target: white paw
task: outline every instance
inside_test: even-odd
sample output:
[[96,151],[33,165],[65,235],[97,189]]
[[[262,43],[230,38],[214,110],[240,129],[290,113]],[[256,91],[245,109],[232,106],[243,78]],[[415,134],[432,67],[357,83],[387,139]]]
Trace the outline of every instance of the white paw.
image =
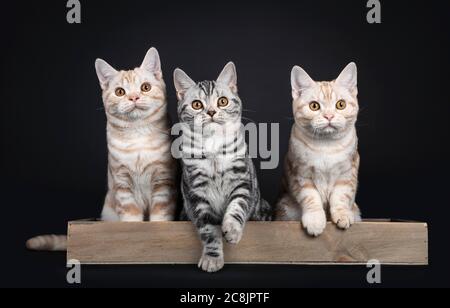
[[318,236],[322,234],[326,227],[327,222],[325,212],[323,211],[315,211],[317,212],[313,212],[305,213],[302,218],[302,223],[308,234],[314,236]]
[[345,230],[349,229],[355,222],[355,214],[350,210],[341,210],[343,209],[336,211],[332,211],[331,215],[333,223],[335,223],[338,227],[339,228]]
[[223,235],[228,243],[233,244],[237,244],[241,241],[243,234],[243,229],[241,225],[235,219],[231,218],[229,219],[225,219],[223,223],[222,228]]
[[212,273],[220,271],[224,266],[224,260],[223,255],[216,257],[208,256],[208,255],[204,253],[199,263],[198,267],[202,269],[204,271],[210,273]]

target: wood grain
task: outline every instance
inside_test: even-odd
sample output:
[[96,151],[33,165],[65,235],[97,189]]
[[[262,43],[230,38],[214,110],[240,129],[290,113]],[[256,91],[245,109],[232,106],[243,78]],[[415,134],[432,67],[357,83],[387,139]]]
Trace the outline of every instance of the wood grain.
[[[302,229],[299,222],[252,222],[247,224],[244,237],[238,246],[225,245],[225,263],[234,264],[344,264],[349,265],[364,264],[373,259],[379,260],[382,264],[397,265],[428,265],[428,234],[427,225],[423,223],[369,221],[356,224],[348,231],[340,231],[333,225],[329,223],[324,234],[317,238],[311,238]],[[68,260],[76,259],[83,264],[197,264],[200,258],[201,246],[195,229],[190,222],[136,223],[110,223],[81,221],[69,223],[68,238]]]

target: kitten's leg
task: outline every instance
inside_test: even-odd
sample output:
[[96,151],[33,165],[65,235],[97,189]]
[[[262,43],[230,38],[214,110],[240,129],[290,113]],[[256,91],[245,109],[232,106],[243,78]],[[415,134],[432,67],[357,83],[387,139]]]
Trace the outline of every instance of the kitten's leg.
[[120,219],[120,221],[125,222],[140,222],[144,220],[144,209],[138,206],[131,188],[118,188],[116,191],[116,196],[117,205],[116,209]]
[[198,229],[203,246],[202,256],[198,266],[203,270],[210,273],[220,271],[224,266],[224,261],[223,246],[222,233],[220,225],[220,219],[204,210],[195,220],[195,224]]
[[249,199],[248,197],[250,194],[248,190],[238,189],[231,198],[231,200],[224,216],[222,227],[223,235],[229,244],[238,244],[242,238],[245,224],[248,219],[249,205],[248,201]]
[[176,204],[177,195],[177,191],[175,187],[175,178],[173,170],[164,171],[159,169],[154,175],[152,183],[152,198],[150,206],[150,221],[154,222],[157,221],[171,221],[175,220]]
[[[221,228],[222,221],[222,217],[213,212],[211,203],[208,197],[209,196],[208,189],[209,178],[198,169],[194,168],[195,174],[184,174],[181,187],[181,191],[184,201],[184,211],[197,228],[203,247],[202,256],[198,265],[201,269],[207,272],[216,272],[222,269],[224,265],[223,240]],[[193,186],[188,186],[189,182]]]
[[112,170],[109,164],[108,169],[108,190],[107,194],[105,198],[103,209],[101,216],[101,220],[104,221],[115,222],[120,221],[120,218],[117,212],[117,203],[115,197],[116,191],[115,193],[114,186],[114,179],[112,175]]
[[307,230],[308,234],[314,236],[318,236],[322,234],[326,227],[327,221],[322,199],[320,194],[315,187],[315,185],[310,181],[303,181],[303,183],[299,183],[295,190],[292,191],[296,194],[296,199],[302,210],[302,221],[303,227]]
[[350,179],[342,178],[336,182],[334,189],[330,197],[330,211],[332,220],[339,228],[343,229],[347,229],[357,221],[360,220],[359,209],[355,209],[355,205],[356,183]]
[[112,187],[115,194],[114,196],[116,207],[116,211],[119,217],[120,221],[125,222],[140,222],[144,220],[144,208],[139,205],[135,197],[134,190],[134,185],[133,178],[130,173],[126,168],[118,168],[114,170],[111,167],[110,171],[109,186]]
[[117,212],[115,203],[116,203],[114,195],[115,197],[115,192],[110,190],[107,194],[107,195],[105,199],[103,210],[101,216],[101,220],[104,221],[109,222],[113,222],[120,221],[120,218]]
[[359,208],[355,203],[355,200],[358,182],[358,173],[360,161],[358,152],[356,153],[350,171],[343,175],[336,181],[334,189],[330,197],[330,212],[332,221],[341,229],[348,229],[353,224],[361,220]]

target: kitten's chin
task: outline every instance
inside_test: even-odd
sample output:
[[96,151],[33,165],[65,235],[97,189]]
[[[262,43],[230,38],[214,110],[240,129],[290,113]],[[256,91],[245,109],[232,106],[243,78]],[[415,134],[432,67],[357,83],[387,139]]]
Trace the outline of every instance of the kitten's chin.
[[348,134],[349,130],[345,128],[341,128],[330,126],[327,127],[319,129],[315,129],[315,130],[312,128],[308,130],[309,137],[314,138],[312,139],[333,140],[338,140],[342,138]]
[[302,132],[309,137],[313,139],[332,139],[340,134],[340,132],[338,128],[332,126],[322,127],[315,127],[311,126],[297,125],[297,126],[301,132]]
[[339,130],[336,128],[332,126],[328,126],[326,127],[321,130],[320,129],[321,134],[326,135],[331,135],[339,133]]
[[123,113],[115,114],[113,115],[114,117],[124,121],[131,122],[135,122],[144,119],[148,116],[148,112],[149,111],[136,108],[135,107],[132,111]]

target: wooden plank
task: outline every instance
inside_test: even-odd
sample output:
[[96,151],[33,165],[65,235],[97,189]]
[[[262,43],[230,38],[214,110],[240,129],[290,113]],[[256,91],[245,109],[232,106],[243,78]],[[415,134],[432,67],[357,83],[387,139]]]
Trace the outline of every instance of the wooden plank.
[[[251,222],[247,224],[244,237],[238,246],[225,245],[225,263],[232,264],[342,264],[348,265],[364,264],[373,259],[379,260],[382,264],[397,265],[428,265],[428,234],[427,225],[423,223],[381,222],[364,222],[356,224],[348,231],[340,231],[330,223],[323,235],[317,238],[309,237],[301,228],[300,222]],[[198,264],[201,252],[201,245],[194,227],[191,222],[133,223],[70,222],[68,234],[68,260],[77,259],[83,264]]]

